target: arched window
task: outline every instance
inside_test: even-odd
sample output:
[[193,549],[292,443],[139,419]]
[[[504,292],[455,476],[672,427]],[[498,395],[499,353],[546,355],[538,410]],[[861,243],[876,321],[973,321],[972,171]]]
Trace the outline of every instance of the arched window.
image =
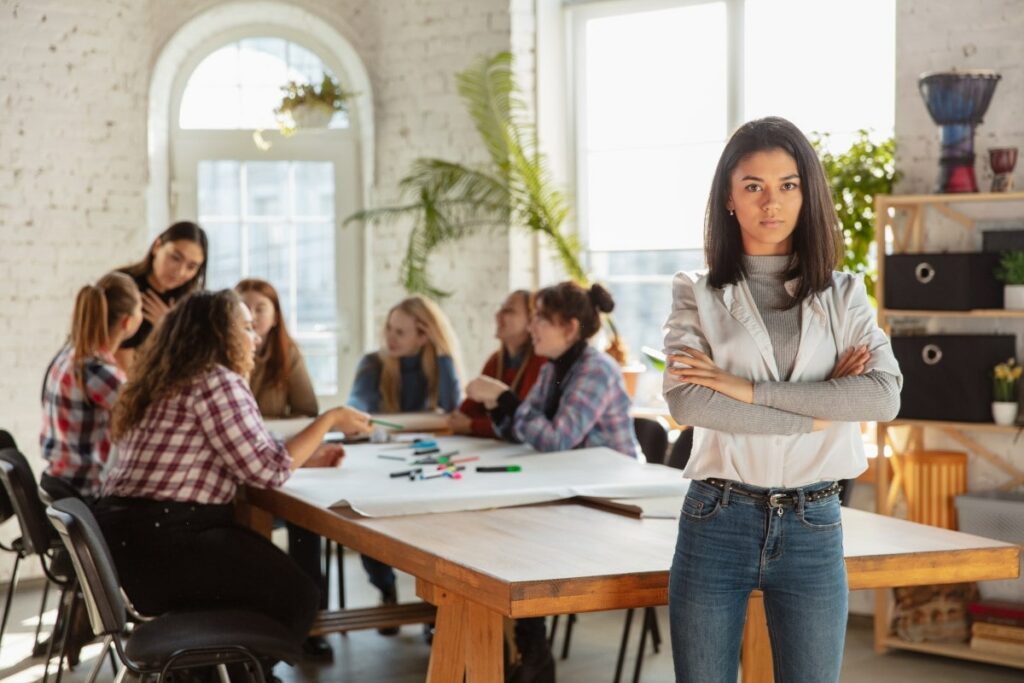
[[324,129],[301,129],[289,138],[278,133],[274,111],[283,97],[282,87],[289,81],[319,84],[326,73],[351,92],[341,72],[314,48],[291,37],[268,35],[230,35],[209,42],[195,50],[179,72],[171,98],[170,155],[171,181],[170,211],[173,218],[196,218],[210,235],[208,286],[213,289],[233,287],[243,277],[257,277],[270,281],[278,290],[289,330],[302,349],[317,392],[327,405],[340,401],[361,345],[361,295],[360,232],[340,226],[345,217],[362,206],[356,115],[339,111]]

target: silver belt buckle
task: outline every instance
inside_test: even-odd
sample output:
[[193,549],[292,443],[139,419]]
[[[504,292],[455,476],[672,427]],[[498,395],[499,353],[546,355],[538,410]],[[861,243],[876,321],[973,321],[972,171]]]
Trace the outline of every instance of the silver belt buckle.
[[787,497],[787,494],[780,493],[776,493],[769,496],[768,503],[770,508],[777,509],[782,507],[782,500]]

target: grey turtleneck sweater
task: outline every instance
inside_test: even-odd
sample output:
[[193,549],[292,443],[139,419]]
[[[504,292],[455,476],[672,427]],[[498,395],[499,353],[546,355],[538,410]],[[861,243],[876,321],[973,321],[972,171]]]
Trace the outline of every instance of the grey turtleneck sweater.
[[[684,424],[691,424],[725,432],[763,434],[794,434],[811,432],[814,418],[835,421],[871,421],[888,419],[898,408],[901,378],[884,372],[870,371],[863,375],[816,382],[758,382],[754,384],[753,405],[738,401],[708,388],[696,385],[683,385],[671,390],[665,397],[674,418]],[[784,288],[785,272],[790,256],[743,256],[747,283],[771,341],[780,377],[788,381],[793,369],[800,341],[801,311],[800,305],[784,308],[792,301]]]

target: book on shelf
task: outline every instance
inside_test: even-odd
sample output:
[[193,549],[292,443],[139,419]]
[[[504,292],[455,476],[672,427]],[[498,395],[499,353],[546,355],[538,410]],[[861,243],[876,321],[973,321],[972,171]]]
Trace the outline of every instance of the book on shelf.
[[1016,642],[1020,644],[1024,647],[1024,626],[1014,626],[1002,624],[996,624],[976,621],[972,625],[971,629],[972,637],[981,637]]
[[1024,603],[1001,601],[976,601],[968,604],[968,611],[973,622],[979,622],[1011,626],[1024,627]]
[[975,651],[998,655],[1017,657],[1024,661],[1024,646],[1021,642],[1004,640],[993,638],[974,636],[970,642],[970,648]]

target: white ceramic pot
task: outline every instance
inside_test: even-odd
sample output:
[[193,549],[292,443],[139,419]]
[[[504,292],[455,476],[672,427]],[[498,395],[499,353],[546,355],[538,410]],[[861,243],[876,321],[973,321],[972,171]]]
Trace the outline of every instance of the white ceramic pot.
[[997,425],[1008,426],[1015,424],[1018,413],[1019,407],[1017,402],[1013,401],[994,401],[992,404],[992,412],[994,421]]
[[1024,285],[1004,285],[1004,308],[1010,310],[1024,310]]
[[334,116],[335,110],[328,105],[317,103],[300,104],[291,110],[291,116],[297,127],[301,129],[320,128],[326,128]]

